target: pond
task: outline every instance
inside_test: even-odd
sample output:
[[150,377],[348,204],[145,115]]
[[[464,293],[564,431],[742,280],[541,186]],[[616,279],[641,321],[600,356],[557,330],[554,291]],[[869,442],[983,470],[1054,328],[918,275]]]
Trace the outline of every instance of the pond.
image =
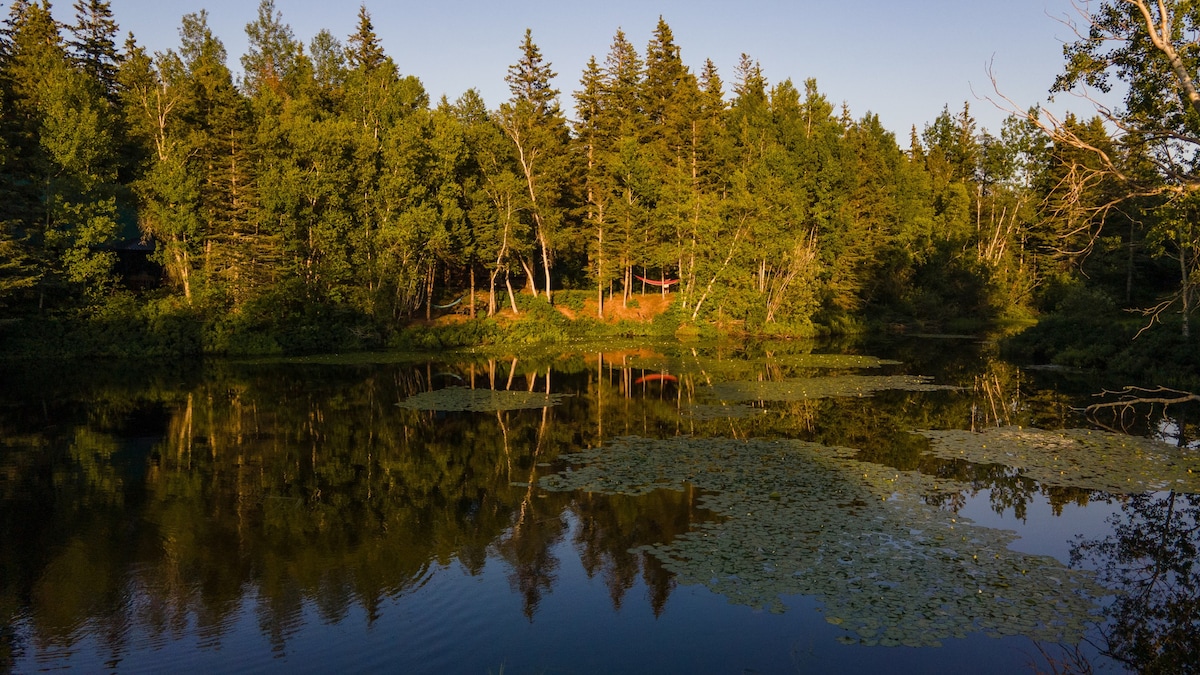
[[846,347],[803,343],[611,345],[426,357],[384,354],[271,361],[4,367],[0,413],[0,673],[57,670],[136,672],[381,671],[447,673],[760,672],[1049,672],[1194,671],[1198,659],[1200,456],[1193,440],[1196,414],[1179,406],[1088,417],[1079,412],[1099,385],[1059,373],[1023,370],[993,356],[990,346],[968,338],[929,337]]

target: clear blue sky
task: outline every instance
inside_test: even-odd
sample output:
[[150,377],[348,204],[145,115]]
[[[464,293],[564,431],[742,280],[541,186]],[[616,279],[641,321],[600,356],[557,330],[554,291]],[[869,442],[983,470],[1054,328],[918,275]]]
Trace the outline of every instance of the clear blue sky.
[[[807,77],[815,77],[822,92],[835,104],[847,103],[854,118],[872,110],[904,145],[911,125],[921,130],[948,104],[956,113],[967,100],[981,126],[997,134],[1005,114],[978,97],[993,93],[986,69],[990,61],[1004,93],[1025,106],[1043,102],[1063,62],[1061,45],[1075,36],[1057,19],[1075,15],[1069,0],[865,0],[821,1],[606,0],[578,3],[565,0],[387,2],[370,0],[365,2],[383,46],[404,73],[419,77],[434,100],[444,94],[453,99],[469,88],[476,88],[493,109],[509,95],[503,78],[527,27],[557,74],[565,110],[573,111],[572,96],[589,55],[602,61],[619,27],[642,54],[660,14],[671,26],[685,62],[697,73],[707,57],[711,58],[728,84],[742,52],[759,61],[770,84],[791,78],[799,88]],[[227,48],[230,67],[237,73],[246,44],[245,25],[256,17],[258,0],[110,0],[123,35],[132,30],[140,44],[155,52],[176,47],[181,16],[207,8],[211,27]],[[297,38],[306,43],[323,27],[344,41],[355,30],[358,3],[327,0],[276,0],[276,7]],[[73,19],[69,0],[56,0],[55,11],[61,21]],[[1090,115],[1083,103],[1071,100],[1066,104]]]

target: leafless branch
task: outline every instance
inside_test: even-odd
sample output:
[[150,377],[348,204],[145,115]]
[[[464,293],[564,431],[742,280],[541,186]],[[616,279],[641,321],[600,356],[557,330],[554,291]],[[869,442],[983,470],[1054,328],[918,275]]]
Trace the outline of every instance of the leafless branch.
[[1119,423],[1121,430],[1129,429],[1131,418],[1137,417],[1139,406],[1149,406],[1148,419],[1155,406],[1161,406],[1164,414],[1170,406],[1191,403],[1200,403],[1200,394],[1160,386],[1153,388],[1128,386],[1118,391],[1104,390],[1093,397],[1116,397],[1115,399],[1087,405],[1083,410],[1091,421],[1108,429],[1116,431],[1114,427],[1099,421],[1097,415],[1102,412],[1111,412],[1113,426]]

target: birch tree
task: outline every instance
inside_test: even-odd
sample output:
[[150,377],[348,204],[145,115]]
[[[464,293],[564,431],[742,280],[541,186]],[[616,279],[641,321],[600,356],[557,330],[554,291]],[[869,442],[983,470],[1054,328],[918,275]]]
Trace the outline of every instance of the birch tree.
[[[555,74],[532,39],[532,32],[527,29],[521,45],[521,58],[510,67],[506,78],[511,94],[510,100],[501,105],[498,118],[505,133],[513,144],[518,164],[526,189],[524,211],[532,221],[534,234],[541,259],[547,301],[551,303],[552,271],[557,240],[560,236],[566,213],[565,205],[568,164],[568,129],[558,101],[559,91],[551,84]],[[532,276],[532,268],[526,271]]]

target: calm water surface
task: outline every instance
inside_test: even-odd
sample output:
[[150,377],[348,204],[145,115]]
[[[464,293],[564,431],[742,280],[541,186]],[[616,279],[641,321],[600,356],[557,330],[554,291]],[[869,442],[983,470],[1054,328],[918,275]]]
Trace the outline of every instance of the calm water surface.
[[[111,364],[5,367],[0,379],[0,672],[349,671],[500,673],[709,672],[1015,672],[1089,666],[1100,672],[1195,666],[1197,654],[1196,488],[1187,477],[1195,451],[1128,450],[1094,471],[1062,468],[1045,454],[1047,432],[1083,427],[1110,445],[1114,439],[1076,411],[1100,385],[1013,367],[971,340],[916,339],[850,350],[801,344],[582,348],[575,353],[471,354],[431,361],[392,355],[260,363],[220,361],[181,365]],[[1195,419],[1176,409],[1140,411],[1132,429],[1194,433]],[[966,442],[912,432],[969,431]],[[1003,443],[1002,459],[979,454]]]

